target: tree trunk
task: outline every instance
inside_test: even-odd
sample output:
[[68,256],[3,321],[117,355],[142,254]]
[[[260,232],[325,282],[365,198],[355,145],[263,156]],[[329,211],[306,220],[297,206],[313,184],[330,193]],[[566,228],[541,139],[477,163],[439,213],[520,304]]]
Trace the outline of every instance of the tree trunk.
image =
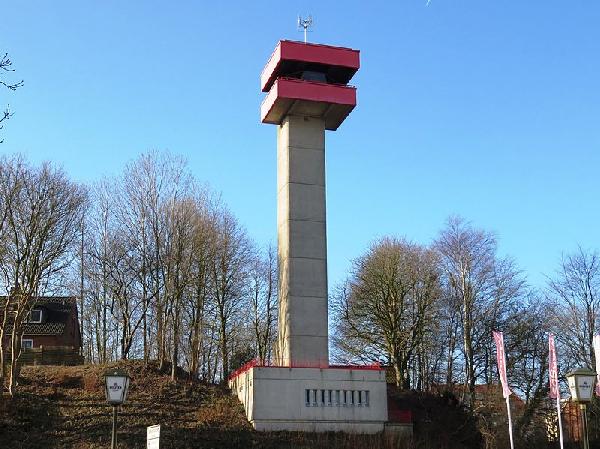
[[469,398],[469,405],[472,410],[474,406],[475,396],[475,386],[474,363],[474,358],[472,345],[471,328],[471,322],[470,318],[465,318],[464,335],[465,364],[465,374],[466,376],[465,383],[468,388]]
[[3,383],[3,378],[4,380],[6,374],[5,365],[5,354],[4,345],[2,344],[4,340],[4,328],[0,328],[0,387],[2,387]]
[[228,342],[226,331],[226,325],[225,318],[221,315],[220,331],[221,335],[221,351],[222,371],[223,375],[222,381],[224,384],[229,373],[228,356],[228,350],[227,346]]
[[9,395],[14,396],[20,371],[18,363],[18,359],[20,355],[21,347],[19,338],[17,338],[20,334],[15,322],[11,335],[11,360],[9,374]]
[[[179,352],[179,333],[180,327],[179,323],[180,305],[180,299],[177,299],[173,305],[173,328],[172,332],[173,336],[172,343],[171,375],[171,380],[174,381],[176,380],[178,362]],[[180,294],[178,292],[178,297]]]
[[453,322],[451,325],[449,339],[446,372],[446,383],[449,388],[452,385],[453,381],[454,353],[456,346],[456,335]]
[[397,350],[393,346],[390,351],[391,356],[391,360],[394,370],[395,375],[396,387],[403,388],[404,382],[404,375],[401,357]]
[[157,320],[157,334],[156,332],[157,340],[157,348],[158,354],[159,370],[162,370],[164,366],[165,356],[165,350],[164,339],[165,331],[164,333],[163,311],[159,301],[156,308]]

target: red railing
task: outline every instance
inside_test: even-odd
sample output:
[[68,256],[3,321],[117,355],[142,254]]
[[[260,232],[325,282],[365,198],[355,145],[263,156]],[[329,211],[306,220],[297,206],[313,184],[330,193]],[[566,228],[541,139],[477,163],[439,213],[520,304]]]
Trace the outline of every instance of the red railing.
[[277,365],[271,362],[262,362],[257,359],[253,359],[234,371],[228,376],[228,380],[231,380],[255,367],[290,368],[308,368],[331,369],[361,370],[380,371],[384,370],[379,363],[376,363],[368,365],[334,365],[319,363],[295,363],[287,365]]
[[252,367],[259,366],[260,364],[258,359],[253,359],[234,371],[228,376],[228,380],[231,380],[242,374],[252,368]]

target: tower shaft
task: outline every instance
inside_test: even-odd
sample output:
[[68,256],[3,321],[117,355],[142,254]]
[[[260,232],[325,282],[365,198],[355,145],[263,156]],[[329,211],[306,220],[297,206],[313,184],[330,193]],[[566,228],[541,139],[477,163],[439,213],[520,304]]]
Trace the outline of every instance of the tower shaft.
[[298,115],[287,115],[278,128],[278,246],[279,272],[279,314],[277,364],[281,366],[328,366],[327,258],[326,235],[325,145],[325,119]]

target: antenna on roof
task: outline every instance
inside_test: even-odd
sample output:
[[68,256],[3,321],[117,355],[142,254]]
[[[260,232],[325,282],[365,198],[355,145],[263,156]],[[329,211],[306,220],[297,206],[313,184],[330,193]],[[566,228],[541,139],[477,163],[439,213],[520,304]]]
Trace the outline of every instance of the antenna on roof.
[[298,16],[298,20],[297,25],[299,30],[303,28],[304,36],[304,42],[307,43],[307,34],[308,30],[313,24],[313,20],[311,15],[309,15],[307,19],[304,19],[300,16]]

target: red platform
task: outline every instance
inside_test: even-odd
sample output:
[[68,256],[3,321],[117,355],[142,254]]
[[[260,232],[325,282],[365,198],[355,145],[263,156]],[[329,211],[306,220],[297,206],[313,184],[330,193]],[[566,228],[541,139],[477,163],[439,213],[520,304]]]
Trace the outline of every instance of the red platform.
[[312,70],[323,71],[331,79],[333,84],[347,84],[360,67],[359,56],[360,52],[350,48],[283,40],[278,44],[261,75],[261,88],[263,92],[268,92],[277,78],[305,70]]
[[347,84],[359,68],[359,51],[348,48],[283,40],[279,42],[275,50],[261,75],[261,89],[268,94],[261,106],[261,123],[281,124],[287,115],[297,115],[322,118],[325,122],[325,129],[336,130],[356,105],[356,88]]
[[278,78],[261,105],[261,123],[281,124],[286,115],[292,114],[316,117],[323,117],[325,121],[325,128],[329,130],[336,130],[356,105],[356,87],[335,85],[286,78]]

